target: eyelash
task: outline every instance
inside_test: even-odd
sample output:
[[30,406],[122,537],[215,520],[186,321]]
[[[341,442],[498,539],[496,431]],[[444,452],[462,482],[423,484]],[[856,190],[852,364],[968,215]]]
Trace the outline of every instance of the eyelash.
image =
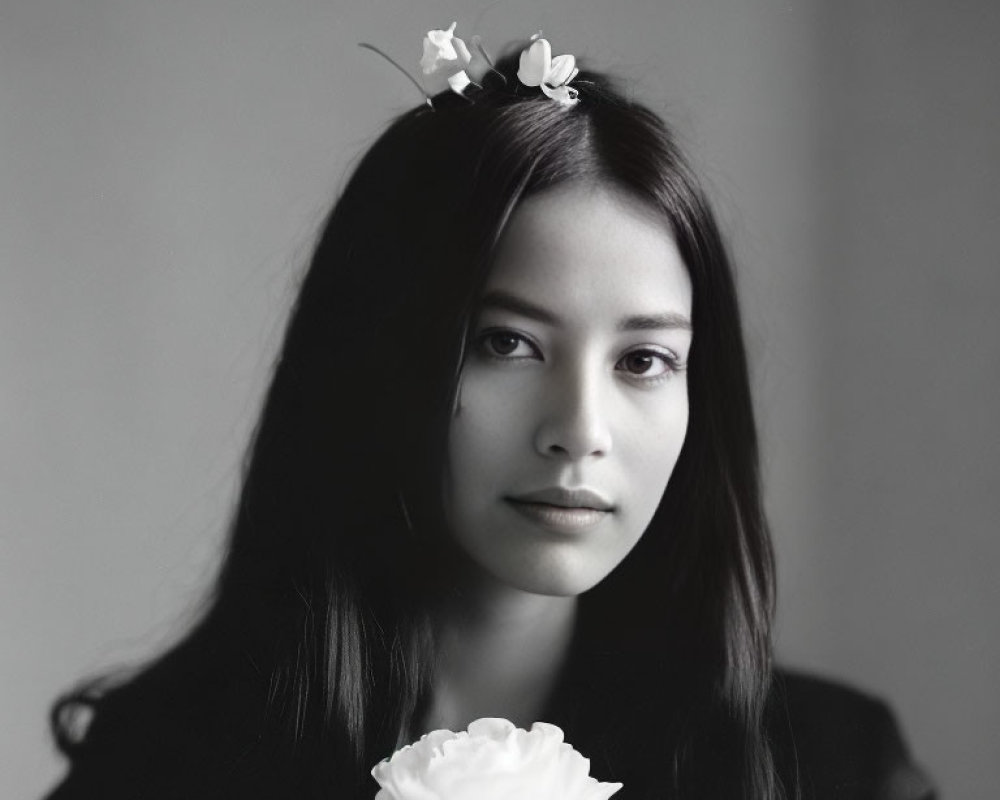
[[[485,357],[495,361],[515,361],[530,358],[543,359],[538,347],[527,337],[510,329],[496,328],[482,331],[476,339],[476,350]],[[644,373],[634,373],[626,371],[629,378],[647,384],[655,384],[667,379],[676,373],[684,371],[686,367],[673,352],[649,348],[639,348],[626,352],[615,364],[616,370],[629,356],[639,356],[650,357],[664,363],[664,372],[647,377]],[[516,340],[515,351],[522,342],[532,350],[531,356],[513,356],[509,354],[499,354],[493,351],[489,343],[496,337],[503,337]]]

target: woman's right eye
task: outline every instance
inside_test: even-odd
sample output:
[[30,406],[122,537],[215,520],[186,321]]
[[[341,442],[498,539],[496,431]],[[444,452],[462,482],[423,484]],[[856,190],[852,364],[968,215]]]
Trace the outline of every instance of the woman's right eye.
[[495,359],[510,360],[525,358],[539,358],[538,349],[523,335],[507,330],[484,331],[478,338],[479,349],[487,356]]

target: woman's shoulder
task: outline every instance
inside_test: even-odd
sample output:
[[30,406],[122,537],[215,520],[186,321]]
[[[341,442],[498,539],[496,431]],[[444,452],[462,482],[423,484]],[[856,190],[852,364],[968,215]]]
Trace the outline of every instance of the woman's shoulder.
[[936,796],[927,776],[913,763],[892,710],[883,700],[844,684],[801,672],[779,669],[775,673],[769,705],[768,724],[777,767],[786,785],[799,785],[803,800],[845,799],[850,798],[884,800],[928,800]]
[[[69,724],[69,729],[77,729],[72,737],[62,737],[60,748],[69,759],[70,767],[62,781],[46,796],[46,800],[81,800],[96,797],[112,800],[141,797],[151,800],[196,800],[226,796],[219,790],[236,774],[260,772],[251,768],[257,737],[252,693],[242,672],[234,669],[224,678],[207,672],[186,674],[161,662],[144,672],[103,689],[90,700],[60,703],[65,722],[82,713],[84,724]],[[257,797],[252,791],[244,797]]]

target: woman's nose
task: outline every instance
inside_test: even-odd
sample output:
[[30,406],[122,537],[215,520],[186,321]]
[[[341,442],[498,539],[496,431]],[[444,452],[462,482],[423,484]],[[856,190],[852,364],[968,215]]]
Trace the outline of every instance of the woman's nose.
[[599,379],[582,369],[577,369],[553,381],[540,408],[541,416],[535,435],[535,448],[543,456],[576,461],[592,456],[597,457],[605,456],[611,451],[612,439],[606,402],[601,396]]

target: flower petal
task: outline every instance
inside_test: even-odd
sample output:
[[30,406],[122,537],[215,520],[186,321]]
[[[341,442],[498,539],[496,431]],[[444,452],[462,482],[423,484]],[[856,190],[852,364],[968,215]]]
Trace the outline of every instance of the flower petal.
[[440,67],[442,62],[457,62],[458,56],[452,41],[457,22],[453,22],[447,30],[430,30],[425,36],[423,42],[423,53],[420,63],[424,74],[430,74]]
[[578,102],[578,90],[567,86],[551,87],[544,83],[539,86],[543,93],[563,106],[570,107],[574,105]]
[[480,718],[470,723],[467,728],[468,732],[471,737],[480,736],[500,740],[504,739],[516,730],[516,726],[511,722],[503,718]]
[[463,66],[468,66],[472,60],[472,56],[464,41],[460,38],[454,37],[452,41],[453,46],[456,52],[457,57]]
[[544,81],[554,87],[561,86],[569,82],[575,74],[575,57],[569,53],[552,58],[551,67]]
[[435,70],[438,50],[436,45],[431,41],[429,37],[425,36],[423,40],[423,54],[420,60],[420,65],[424,74],[429,74]]
[[471,84],[471,80],[464,70],[460,70],[447,78],[447,80],[450,88],[456,93],[462,95],[465,89]]
[[519,81],[526,86],[532,87],[541,85],[551,68],[551,46],[545,38],[537,38],[521,53],[517,75]]

